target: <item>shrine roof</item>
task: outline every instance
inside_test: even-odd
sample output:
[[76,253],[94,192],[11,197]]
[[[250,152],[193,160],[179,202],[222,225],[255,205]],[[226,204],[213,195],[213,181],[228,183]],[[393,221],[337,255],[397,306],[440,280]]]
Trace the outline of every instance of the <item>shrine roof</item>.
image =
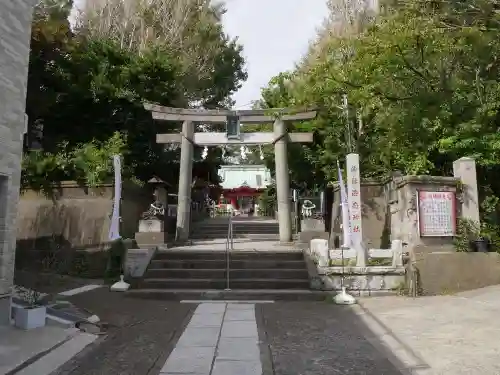
[[265,190],[265,187],[258,187],[258,188],[247,186],[242,186],[238,187],[225,189],[222,190],[225,192],[236,192],[253,191],[251,192],[261,191]]
[[146,182],[149,184],[153,184],[164,185],[169,187],[173,186],[169,183],[164,181],[156,176],[154,176],[149,180]]

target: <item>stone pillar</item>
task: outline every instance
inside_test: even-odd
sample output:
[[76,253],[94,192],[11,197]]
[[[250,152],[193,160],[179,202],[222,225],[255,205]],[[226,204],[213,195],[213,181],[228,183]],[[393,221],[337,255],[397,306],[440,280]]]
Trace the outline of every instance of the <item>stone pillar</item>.
[[346,156],[347,182],[347,189],[351,232],[351,245],[356,250],[357,256],[357,267],[365,267],[367,263],[367,253],[363,242],[362,219],[361,183],[360,178],[360,168],[359,155],[357,154],[351,153]]
[[11,309],[11,295],[13,283],[16,245],[16,223],[20,181],[23,140],[27,125],[25,111],[27,79],[28,75],[30,38],[33,9],[37,2],[36,0],[17,0],[15,1],[0,1],[0,42],[2,46],[0,72],[0,136],[0,325],[10,325]]
[[178,202],[176,228],[176,241],[188,240],[190,230],[189,226],[190,222],[191,202],[192,167],[194,147],[192,142],[194,134],[194,124],[189,121],[185,121],[182,126],[181,154],[180,159],[179,184],[178,191]]
[[463,191],[462,218],[469,219],[479,224],[480,220],[479,213],[479,205],[477,181],[476,168],[476,164],[474,159],[468,157],[464,157],[454,161],[453,165],[454,177],[461,179]]
[[274,133],[275,139],[279,139],[275,144],[275,157],[276,185],[278,209],[279,234],[280,242],[292,242],[292,233],[291,210],[289,199],[289,177],[287,147],[286,128],[285,123],[281,120],[277,119],[274,123]]

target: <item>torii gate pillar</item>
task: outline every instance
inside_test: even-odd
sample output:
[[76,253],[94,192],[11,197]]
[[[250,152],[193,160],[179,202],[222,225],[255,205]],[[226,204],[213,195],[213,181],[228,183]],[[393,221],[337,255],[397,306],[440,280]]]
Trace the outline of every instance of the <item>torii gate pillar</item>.
[[190,121],[184,121],[182,127],[181,149],[179,177],[177,214],[176,221],[176,241],[184,241],[189,239],[191,207],[191,196],[192,170],[194,151],[194,147],[191,141],[194,135],[194,124]]
[[278,209],[279,237],[281,242],[292,242],[292,231],[291,208],[289,197],[289,192],[290,186],[289,177],[288,158],[286,132],[286,124],[281,120],[275,120],[274,125],[274,135],[277,140],[275,144],[275,168],[276,186]]

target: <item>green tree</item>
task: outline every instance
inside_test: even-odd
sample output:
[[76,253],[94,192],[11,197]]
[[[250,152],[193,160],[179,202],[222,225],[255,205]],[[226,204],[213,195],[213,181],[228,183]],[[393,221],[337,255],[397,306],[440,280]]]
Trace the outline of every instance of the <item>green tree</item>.
[[207,108],[214,108],[231,105],[230,95],[240,87],[240,82],[246,78],[246,74],[243,70],[244,61],[241,53],[242,48],[235,39],[230,39],[223,31],[221,19],[225,11],[222,1],[216,4],[209,0],[132,0],[125,2],[121,0],[106,0],[97,2],[89,2],[79,17],[78,24],[79,33],[93,39],[113,40],[123,48],[135,52],[140,52],[151,47],[169,51],[171,56],[177,60],[180,70],[178,76],[178,84],[183,86],[183,94],[176,103],[179,108],[197,103]]
[[[381,177],[396,169],[409,174],[427,174],[450,175],[453,161],[462,156],[476,157],[482,194],[486,196],[500,196],[499,174],[500,168],[499,95],[499,5],[497,1],[473,0],[451,2],[437,1],[393,2],[373,22],[346,35],[323,32],[320,50],[315,50],[314,59],[308,58],[292,72],[274,78],[263,93],[263,106],[316,106],[319,111],[318,119],[302,124],[316,133],[318,141],[301,158],[300,163],[294,164],[299,156],[294,156],[290,166],[292,175],[307,171],[321,170],[328,179],[336,179],[336,159],[342,160],[349,150],[346,144],[347,121],[341,108],[343,93],[349,97],[349,138],[361,157],[362,171],[365,176]],[[487,202],[498,202],[494,198]]]
[[[55,179],[78,176],[78,172],[67,168],[83,168],[82,163],[74,163],[68,166],[56,162],[62,153],[77,150],[92,150],[88,154],[100,155],[99,147],[106,149],[108,141],[118,133],[126,144],[121,150],[131,174],[144,181],[155,175],[173,184],[177,184],[179,149],[165,148],[155,142],[156,133],[177,131],[180,124],[154,122],[150,114],[142,108],[145,101],[171,106],[189,102],[195,97],[206,103],[219,104],[227,101],[234,88],[244,76],[238,47],[226,49],[213,71],[213,91],[200,92],[199,86],[187,92],[181,59],[166,45],[152,43],[141,49],[124,48],[115,38],[93,37],[83,32],[72,33],[67,20],[69,1],[46,0],[39,5],[33,26],[31,56],[28,85],[27,112],[29,116],[29,129],[26,149],[40,148],[41,152],[28,156],[27,175],[33,176],[33,171],[38,171],[40,176],[51,176]],[[216,183],[220,153],[211,151],[209,160],[195,164],[194,172],[204,179],[210,175]],[[47,161],[47,173],[40,170],[44,157]],[[65,169],[58,174],[51,169]],[[105,175],[97,175],[101,180]]]
[[[483,1],[470,1],[467,5],[447,7],[443,1],[437,10],[418,3],[402,7],[379,18],[376,24],[354,38],[332,38],[321,58],[306,71],[298,71],[286,88],[273,80],[262,96],[266,106],[271,102],[291,105],[316,104],[320,109],[320,117],[312,123],[313,129],[321,130],[327,138],[338,138],[342,144],[345,138],[340,136],[345,129],[345,120],[339,107],[342,93],[348,93],[351,105],[352,136],[361,154],[368,159],[375,152],[378,160],[370,160],[370,165],[378,164],[381,168],[365,169],[368,173],[381,172],[387,169],[401,169],[409,173],[433,172],[446,172],[450,160],[466,153],[477,157],[484,163],[497,162],[498,154],[495,148],[497,133],[491,121],[497,113],[490,108],[496,108],[497,82],[496,56],[498,52],[496,12]],[[473,22],[469,27],[457,26],[470,18],[466,8],[478,10]],[[337,152],[342,148],[326,139],[325,151]],[[484,142],[477,132],[478,120],[484,133],[489,135],[491,142]],[[362,128],[358,127],[354,117],[358,110],[363,121]],[[330,162],[331,158],[325,154],[322,162]],[[375,147],[384,141],[384,148]],[[328,126],[321,126],[326,118]],[[485,111],[490,117],[484,118]]]

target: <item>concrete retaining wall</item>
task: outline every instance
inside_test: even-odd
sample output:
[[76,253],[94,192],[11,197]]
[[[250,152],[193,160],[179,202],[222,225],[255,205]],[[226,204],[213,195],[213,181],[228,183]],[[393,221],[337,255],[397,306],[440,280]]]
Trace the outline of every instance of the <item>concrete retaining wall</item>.
[[[16,268],[47,268],[47,261],[57,263],[49,266],[63,272],[76,267],[89,276],[98,276],[102,271],[106,257],[101,250],[109,248],[108,235],[113,204],[113,185],[105,185],[95,188],[82,187],[74,182],[64,182],[50,194],[30,190],[23,192],[19,204],[19,212],[17,224],[17,241]],[[124,184],[122,192],[121,213],[121,235],[125,238],[134,238],[142,212],[146,209],[151,200],[148,189],[132,185]],[[75,262],[76,256],[78,265],[62,265],[61,262]],[[75,251],[81,254],[75,255]]]
[[420,253],[416,255],[416,265],[419,275],[419,286],[423,295],[435,295],[448,294],[480,288],[492,285],[500,284],[500,254],[496,253],[432,252]]

